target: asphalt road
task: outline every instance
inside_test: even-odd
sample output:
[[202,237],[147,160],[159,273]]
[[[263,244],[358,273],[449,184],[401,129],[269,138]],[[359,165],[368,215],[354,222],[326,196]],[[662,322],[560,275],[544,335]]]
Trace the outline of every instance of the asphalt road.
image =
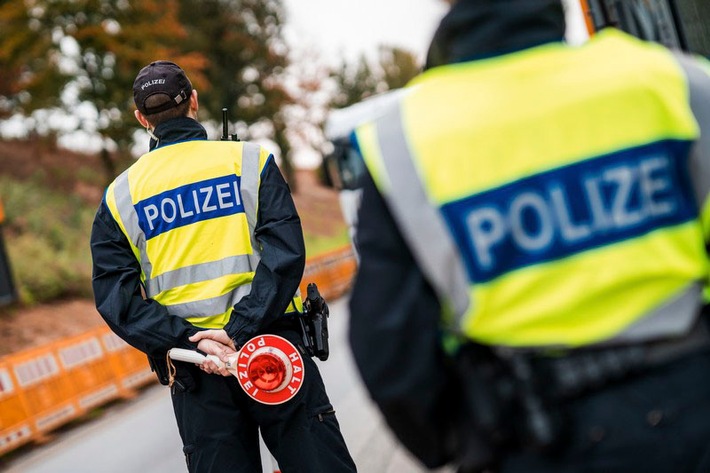
[[[98,417],[57,434],[49,443],[16,455],[1,471],[12,473],[163,473],[186,472],[181,443],[173,416],[168,389],[156,384],[143,389],[136,398],[106,407]],[[330,340],[331,354],[327,362],[318,362],[345,439],[361,473],[418,473],[424,471],[397,443],[383,424],[381,417],[370,401],[355,370],[346,341],[347,320],[348,316],[346,299],[330,302]],[[262,452],[265,472],[271,473],[275,467],[267,450]]]

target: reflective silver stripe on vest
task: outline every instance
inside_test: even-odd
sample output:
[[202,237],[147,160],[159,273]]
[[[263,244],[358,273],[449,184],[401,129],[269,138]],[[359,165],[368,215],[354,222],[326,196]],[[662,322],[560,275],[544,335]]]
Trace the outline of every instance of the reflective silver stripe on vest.
[[232,291],[221,296],[203,300],[171,305],[167,303],[165,306],[170,314],[183,318],[202,317],[208,317],[223,314],[230,310],[238,302],[251,292],[251,284],[246,284],[237,287]]
[[661,306],[656,308],[634,323],[617,336],[603,343],[603,345],[609,345],[644,341],[683,335],[691,329],[700,313],[702,304],[702,287],[700,283],[691,283],[686,289]]
[[[261,174],[260,161],[260,146],[246,141],[243,146],[242,159],[241,194],[247,220],[249,227],[253,255],[247,255],[251,265],[251,271],[256,271],[258,265],[260,261],[260,246],[255,236],[255,230],[257,222],[257,213],[259,182]],[[294,297],[300,297],[300,290],[297,290]]]
[[255,270],[260,260],[259,246],[255,236],[255,231],[257,220],[258,191],[260,174],[260,147],[255,144],[246,142],[243,144],[242,159],[242,165],[241,188],[242,199],[249,228],[253,253],[250,257],[252,264],[252,270]]
[[458,329],[470,306],[468,281],[459,252],[438,209],[430,202],[416,169],[403,128],[401,108],[396,106],[394,111],[386,114],[376,121],[376,130],[384,166],[391,185],[391,190],[385,196],[393,211],[393,216],[400,226],[403,237],[408,243],[419,266],[443,301],[451,305],[458,322]]
[[237,255],[214,262],[204,263],[194,265],[176,269],[162,274],[146,281],[146,292],[150,295],[155,295],[167,290],[187,284],[210,280],[229,274],[235,274],[248,273],[252,271],[250,255]]
[[680,53],[675,53],[675,57],[687,76],[691,108],[700,128],[700,137],[693,146],[690,165],[691,175],[695,188],[696,198],[700,208],[704,205],[710,191],[710,75],[698,65],[696,59]]
[[144,273],[146,281],[150,279],[152,271],[152,265],[147,255],[145,234],[141,229],[138,223],[138,216],[133,205],[128,178],[128,169],[118,176],[115,182],[114,195],[118,212],[129,237],[134,245],[138,248],[140,255],[140,265]]

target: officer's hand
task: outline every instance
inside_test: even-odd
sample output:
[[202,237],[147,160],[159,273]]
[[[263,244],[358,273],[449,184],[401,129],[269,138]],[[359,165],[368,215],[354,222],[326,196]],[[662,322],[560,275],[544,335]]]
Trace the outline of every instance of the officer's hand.
[[[232,349],[232,351],[236,351],[234,343],[229,336],[225,330],[217,330],[214,329],[210,330],[206,330],[198,332],[194,335],[188,338],[191,341],[197,343],[202,340],[206,339],[210,339],[218,342]],[[223,361],[227,361],[225,359],[219,358]]]
[[[230,355],[237,353],[233,348],[222,343],[208,338],[204,338],[198,342],[197,348],[201,351],[208,354],[216,356],[225,363]],[[199,365],[200,369],[211,374],[219,374],[223,376],[232,376],[232,373],[229,372],[224,365],[219,366],[214,362],[208,359]]]

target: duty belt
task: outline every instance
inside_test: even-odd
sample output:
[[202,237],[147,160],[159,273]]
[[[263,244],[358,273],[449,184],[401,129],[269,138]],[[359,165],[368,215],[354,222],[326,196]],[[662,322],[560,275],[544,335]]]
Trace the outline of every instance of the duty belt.
[[692,331],[681,337],[659,341],[623,346],[573,350],[560,356],[546,356],[534,357],[531,361],[532,370],[545,384],[545,389],[553,399],[565,399],[598,389],[611,382],[618,381],[655,367],[659,367],[695,353],[710,350],[710,334],[705,317],[701,318]]

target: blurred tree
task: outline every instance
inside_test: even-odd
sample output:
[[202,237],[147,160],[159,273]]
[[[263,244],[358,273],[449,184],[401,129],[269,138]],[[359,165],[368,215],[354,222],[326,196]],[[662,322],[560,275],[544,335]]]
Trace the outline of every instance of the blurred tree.
[[416,55],[409,51],[401,48],[384,46],[379,48],[379,66],[382,71],[382,80],[387,86],[387,90],[402,88],[413,78],[421,72],[422,66]]
[[336,84],[336,92],[331,102],[332,108],[343,108],[359,102],[368,97],[393,89],[401,88],[421,71],[421,64],[416,55],[402,48],[387,46],[380,46],[376,63],[373,67],[365,54],[354,64],[343,63],[338,70],[331,74]]
[[331,104],[333,108],[343,108],[359,102],[368,97],[382,91],[377,89],[381,84],[380,77],[375,74],[368,61],[366,56],[362,54],[356,63],[342,63],[339,70],[333,72],[332,76],[336,84],[336,92],[332,100]]
[[[0,4],[0,82],[0,110],[6,114],[18,112],[28,114],[37,109],[54,107],[70,109],[85,101],[93,104],[97,112],[96,117],[79,122],[79,129],[100,134],[103,143],[101,154],[108,180],[112,179],[118,171],[117,166],[127,164],[134,131],[138,124],[133,117],[132,84],[138,69],[156,58],[171,58],[193,72],[193,80],[203,80],[199,72],[205,61],[198,53],[180,54],[177,47],[186,34],[176,15],[176,0],[75,0],[71,1],[31,0],[25,1],[5,1]],[[117,147],[116,159],[124,161],[117,164],[110,150]]]
[[236,119],[238,135],[242,139],[250,139],[262,135],[273,140],[280,149],[284,174],[294,189],[293,168],[290,158],[291,145],[287,137],[285,109],[297,100],[286,88],[285,70],[289,63],[288,56],[289,50],[282,35],[285,11],[281,0],[180,0],[180,20],[188,32],[183,51],[205,54],[208,66],[203,70],[208,86],[199,91],[201,109],[215,120],[219,120],[222,107],[231,109],[230,116]]
[[[52,30],[42,32],[43,25],[40,19],[45,10],[40,7],[34,7],[25,3],[6,0],[0,3],[0,112],[5,115],[18,111],[32,110],[34,108],[46,107],[59,105],[59,96],[57,92],[66,82],[66,78],[61,74],[57,65],[60,56],[59,39],[52,34]],[[54,88],[49,85],[58,85]]]
[[323,147],[326,141],[322,131],[334,91],[334,81],[330,80],[331,68],[322,57],[319,51],[312,49],[295,50],[291,62],[287,70],[289,79],[287,83],[290,94],[296,98],[296,103],[286,108],[284,115],[287,119],[286,127],[289,141],[294,150],[294,158],[307,167],[316,166],[325,151]]

